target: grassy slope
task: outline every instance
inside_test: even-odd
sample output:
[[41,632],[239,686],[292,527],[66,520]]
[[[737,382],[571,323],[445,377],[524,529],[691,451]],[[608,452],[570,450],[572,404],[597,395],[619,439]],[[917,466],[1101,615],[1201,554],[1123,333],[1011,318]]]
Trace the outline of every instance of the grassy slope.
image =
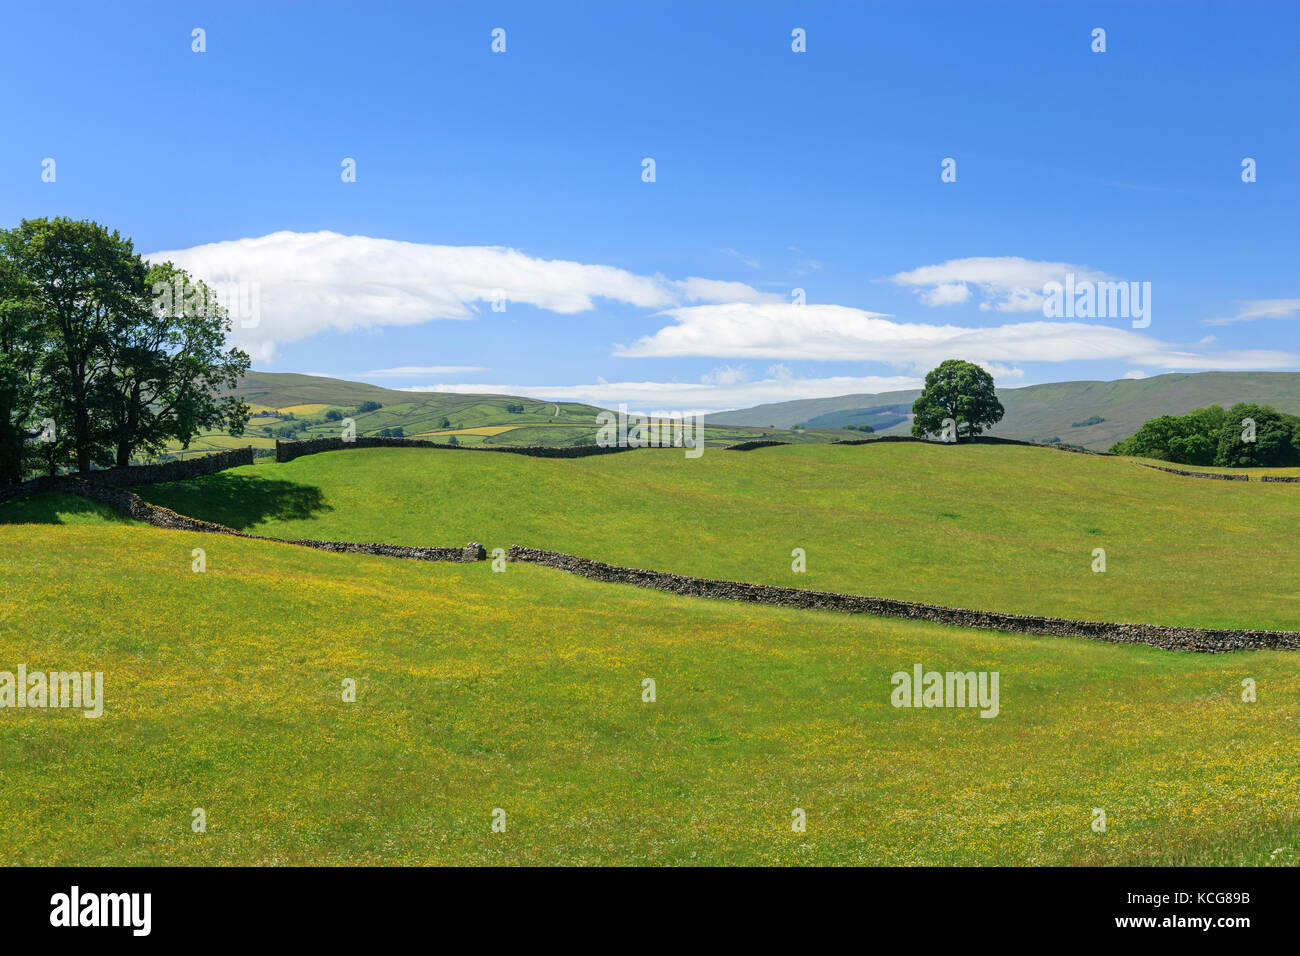
[[[108,709],[98,721],[62,711],[0,710],[0,834],[10,862],[23,864],[436,863],[1097,863],[1294,864],[1300,860],[1298,762],[1293,703],[1300,688],[1293,656],[1260,652],[1214,657],[686,599],[585,581],[531,566],[431,565],[127,525],[46,499],[26,505],[28,519],[68,524],[0,525],[0,667],[103,670]],[[939,670],[998,670],[1002,713],[988,721],[967,710],[896,710],[889,705],[889,675],[918,663]],[[1240,680],[1258,680],[1259,703],[1240,703]],[[208,573],[190,572],[192,547],[207,549]],[[358,703],[340,702],[342,678],[358,680]],[[208,833],[189,831],[193,807],[208,811]],[[808,810],[808,833],[791,833],[793,807]],[[495,806],[508,812],[507,833],[488,832]],[[1108,833],[1088,829],[1093,807],[1107,810]],[[640,702],[642,678],[658,681],[658,702]]]
[[[1139,380],[1066,382],[997,390],[1007,414],[990,435],[1035,441],[1058,437],[1065,441],[1102,451],[1135,432],[1145,421],[1162,414],[1180,414],[1215,403],[1228,407],[1239,401],[1256,401],[1300,415],[1300,373],[1250,372],[1171,373]],[[788,426],[797,422],[824,427],[838,427],[853,418],[852,410],[901,402],[910,404],[920,392],[910,391],[779,403],[711,416],[711,420],[736,424]],[[880,432],[884,434],[907,434],[911,426],[905,423]],[[1107,420],[1087,427],[1073,427],[1095,415]]]
[[[141,488],[147,499],[190,515],[269,535],[422,545],[482,541],[489,549],[516,544],[556,549],[618,564],[705,576],[878,595],[958,606],[1109,620],[1212,626],[1300,629],[1300,489],[1294,485],[1214,482],[1170,476],[1125,461],[1025,447],[882,444],[862,446],[809,445],[742,452],[712,451],[693,461],[674,451],[650,450],[572,460],[405,449],[341,451],[302,458],[285,465],[253,466],[186,483]],[[798,546],[807,552],[807,573],[791,573],[791,551]],[[1092,573],[1093,548],[1107,550],[1107,572]]]

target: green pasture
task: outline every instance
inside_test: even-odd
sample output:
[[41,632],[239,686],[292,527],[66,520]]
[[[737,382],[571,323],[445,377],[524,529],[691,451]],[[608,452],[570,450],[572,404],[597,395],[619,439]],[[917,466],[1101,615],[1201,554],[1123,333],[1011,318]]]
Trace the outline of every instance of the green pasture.
[[[103,671],[107,707],[98,720],[64,710],[0,709],[0,835],[10,864],[1279,864],[1300,862],[1300,741],[1294,729],[1300,674],[1291,655],[1272,651],[1210,656],[700,600],[587,581],[538,567],[434,564],[352,555],[130,524],[79,499],[46,497],[0,510],[0,669]],[[859,512],[814,486],[800,459],[842,449],[806,448],[745,460],[734,485],[667,462],[590,458],[562,484],[537,462],[505,456],[376,453],[371,476],[488,468],[496,492],[425,482],[400,511],[439,524],[372,524],[372,530],[456,542],[467,538],[455,515],[513,495],[516,519],[564,486],[563,507],[576,515],[595,504],[581,493],[599,488],[644,544],[692,510],[644,511],[633,495],[667,482],[686,503],[758,501],[770,521],[783,503],[806,514],[849,511],[851,529],[911,527],[902,492],[872,486],[868,454],[826,467],[862,482],[862,496],[894,508]],[[990,720],[969,709],[894,709],[889,676],[919,663],[927,669],[999,672],[1000,713]],[[333,509],[301,521],[262,514],[264,522],[345,528],[365,454],[321,456],[273,471],[272,503],[291,503],[296,489],[317,487]],[[745,550],[761,569],[765,538],[713,541],[734,523],[692,523],[723,566]],[[1061,456],[1050,455],[1038,480],[1020,479],[1019,505],[1041,514]],[[1132,469],[1134,507],[1171,509],[1140,469]],[[977,449],[966,461],[984,495],[1000,473]],[[907,466],[937,494],[949,486],[914,453]],[[960,546],[990,531],[949,533],[954,558],[970,569]],[[1240,701],[1242,679],[1257,681],[1258,702]],[[1020,521],[994,535],[1012,542],[1030,526]],[[1091,462],[1065,488],[1091,487]],[[984,500],[984,528],[1007,516]],[[191,831],[193,809],[206,810],[207,832]],[[192,572],[193,548],[206,549],[206,572]],[[356,680],[357,702],[342,702],[343,680]],[[806,810],[807,832],[791,830],[794,809]],[[1106,811],[1106,833],[1091,830],[1094,809]],[[644,679],[656,681],[656,701],[642,702]],[[490,829],[495,809],[505,810],[506,832]],[[1088,519],[1117,534],[1113,514]],[[618,550],[614,535],[603,536],[594,550]],[[489,508],[482,524],[507,519]],[[827,559],[811,546],[810,568]]]
[[[1248,628],[1300,629],[1300,485],[1195,480],[1143,468],[1131,461],[1021,446],[878,443],[858,446],[803,445],[739,452],[711,449],[695,460],[667,448],[563,460],[419,449],[346,450],[305,457],[284,465],[244,467],[193,481],[138,489],[147,499],[181,512],[266,536],[455,546],[474,539],[490,549],[517,544],[553,549],[622,565],[712,577],[873,595],[975,608],[1104,620]],[[792,571],[794,549],[804,549],[806,572]],[[1105,572],[1094,572],[1095,549],[1105,550]]]

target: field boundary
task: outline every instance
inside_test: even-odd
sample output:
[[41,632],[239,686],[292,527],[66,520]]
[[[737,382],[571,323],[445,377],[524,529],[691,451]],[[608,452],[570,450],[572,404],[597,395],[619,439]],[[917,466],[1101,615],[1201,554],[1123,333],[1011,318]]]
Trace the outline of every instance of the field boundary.
[[107,487],[125,487],[183,480],[217,473],[231,468],[254,464],[253,448],[249,447],[220,451],[204,456],[155,464],[139,465],[94,471],[73,476],[41,476],[11,485],[0,485],[0,502],[42,493],[50,489],[52,483],[65,478],[74,478]]
[[596,581],[625,584],[687,596],[917,620],[960,627],[1056,637],[1079,637],[1124,644],[1142,644],[1169,650],[1214,653],[1252,649],[1300,648],[1300,631],[1239,630],[1089,621],[956,608],[884,598],[694,577],[665,572],[626,568],[558,552],[512,545],[507,554],[508,560],[538,564]]
[[[537,564],[596,581],[631,585],[684,596],[915,620],[966,628],[1055,637],[1078,637],[1121,644],[1140,644],[1168,650],[1205,653],[1218,653],[1254,649],[1300,649],[1300,632],[1208,628],[1090,621],[957,608],[885,598],[705,578],[622,567],[559,552],[510,545],[507,560]],[[95,484],[79,477],[47,478],[44,491],[69,493],[105,504],[134,518],[163,529],[210,533],[339,553],[357,553],[423,561],[478,562],[487,558],[486,548],[474,541],[462,547],[412,547],[387,544],[288,539],[248,534],[226,526],[190,517],[147,502],[134,492]]]
[[[1222,473],[1216,473],[1196,472],[1155,465],[1143,462],[1135,462],[1143,467],[1180,476],[1205,479],[1237,481],[1250,481],[1250,475]],[[1264,475],[1260,480],[1265,481],[1274,479]]]

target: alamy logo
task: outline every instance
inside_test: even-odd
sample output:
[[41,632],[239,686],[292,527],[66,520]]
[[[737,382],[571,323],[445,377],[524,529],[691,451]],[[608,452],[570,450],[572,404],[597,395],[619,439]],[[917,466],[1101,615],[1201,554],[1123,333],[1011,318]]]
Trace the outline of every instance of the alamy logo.
[[103,672],[28,672],[25,664],[20,664],[16,673],[0,670],[0,708],[70,708],[83,710],[83,718],[99,718],[103,713]]
[[1074,273],[1068,273],[1064,284],[1052,280],[1043,286],[1043,313],[1046,318],[1131,318],[1133,328],[1147,328],[1151,320],[1151,282],[1097,281],[1086,280],[1077,282]]
[[895,708],[912,707],[980,707],[980,718],[995,718],[999,711],[999,672],[925,672],[918,662],[911,673],[903,671],[894,673],[891,678],[894,689],[891,694],[891,703]]
[[618,413],[603,411],[598,414],[597,421],[600,426],[596,441],[600,447],[684,447],[686,458],[699,458],[704,450],[704,413],[667,413],[651,416],[628,412],[626,404],[620,404]]
[[239,319],[241,328],[250,329],[260,326],[261,313],[260,302],[261,287],[259,282],[230,280],[209,285],[201,282],[186,282],[183,277],[177,276],[170,282],[157,282],[153,288],[155,314],[159,316],[193,316],[205,318],[221,318],[223,314]]
[[50,924],[55,927],[131,927],[135,936],[149,936],[151,929],[151,893],[81,893],[78,886],[73,885],[69,893],[56,893],[51,898]]

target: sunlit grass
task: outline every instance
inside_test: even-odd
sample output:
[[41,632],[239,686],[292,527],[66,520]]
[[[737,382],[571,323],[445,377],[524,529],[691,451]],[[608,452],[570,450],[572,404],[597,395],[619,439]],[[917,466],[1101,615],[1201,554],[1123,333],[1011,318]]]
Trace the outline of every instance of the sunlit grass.
[[[1295,731],[1300,672],[1288,653],[1207,656],[682,598],[583,580],[532,566],[424,564],[109,522],[95,525],[0,525],[0,668],[103,670],[107,713],[95,721],[64,711],[0,710],[0,837],[10,864],[405,863],[880,863],[1295,863],[1300,860],[1300,736]],[[1002,713],[989,721],[968,710],[899,710],[889,706],[890,674],[919,662],[931,670],[998,670]],[[339,690],[346,676],[358,681],[359,701],[344,705]],[[1239,700],[1244,677],[1258,681],[1258,703]],[[808,833],[791,832],[793,808],[807,810]],[[1106,809],[1108,832],[1091,831],[1092,808]],[[190,571],[195,546],[207,549],[207,572]],[[189,829],[196,806],[207,810],[208,832]],[[657,680],[657,702],[641,702],[641,681]],[[489,832],[496,807],[507,811],[506,833]]]
[[[272,536],[451,546],[475,539],[490,548],[519,544],[558,550],[632,567],[933,602],[954,606],[1093,619],[1207,626],[1300,629],[1300,485],[1194,480],[1143,468],[1130,461],[1015,446],[881,444],[858,446],[803,445],[738,452],[711,450],[691,461],[678,450],[649,450],[565,460],[413,449],[354,450],[315,455],[272,467],[248,467],[186,483],[140,489],[148,499],[184,513]],[[252,477],[319,494],[319,509],[280,510],[273,488],[249,483]],[[792,571],[793,549],[806,551],[806,574]],[[1106,572],[1093,572],[1094,549],[1106,551]]]

